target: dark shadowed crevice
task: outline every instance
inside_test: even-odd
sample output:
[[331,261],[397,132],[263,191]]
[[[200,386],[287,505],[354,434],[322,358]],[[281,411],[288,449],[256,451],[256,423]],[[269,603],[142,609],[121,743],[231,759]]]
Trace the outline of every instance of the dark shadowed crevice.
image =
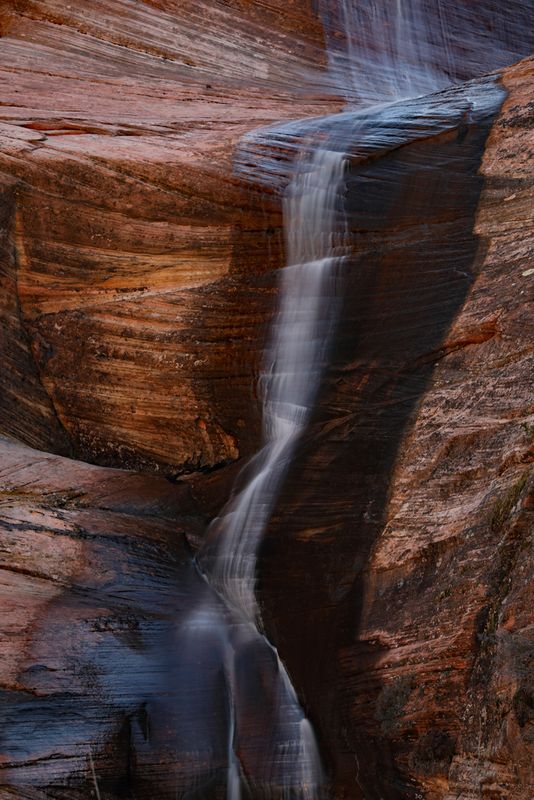
[[262,601],[269,631],[286,663],[307,711],[318,732],[336,796],[396,800],[417,796],[417,786],[398,768],[397,755],[404,749],[400,732],[404,704],[391,702],[391,685],[382,686],[373,669],[377,661],[387,655],[387,647],[379,642],[360,640],[358,630],[366,568],[373,546],[382,531],[391,477],[397,454],[418,402],[426,390],[446,334],[464,302],[484,256],[485,245],[473,231],[483,180],[478,173],[485,142],[504,95],[496,83],[491,107],[437,135],[409,143],[374,160],[351,164],[347,178],[346,206],[355,250],[342,278],[343,307],[331,364],[312,427],[292,466],[264,545],[260,568]]

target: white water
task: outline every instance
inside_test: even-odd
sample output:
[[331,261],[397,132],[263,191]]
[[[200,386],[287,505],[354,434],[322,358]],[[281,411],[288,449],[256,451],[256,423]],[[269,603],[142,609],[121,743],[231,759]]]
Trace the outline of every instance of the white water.
[[284,218],[287,241],[288,266],[280,272],[279,307],[272,326],[259,386],[263,404],[263,430],[264,446],[256,458],[254,474],[247,484],[231,501],[214,525],[217,544],[216,556],[210,569],[210,582],[243,617],[254,622],[259,616],[255,594],[255,576],[257,551],[273,509],[282,480],[313,407],[335,321],[337,308],[335,274],[340,257],[335,254],[336,220],[336,205],[344,168],[343,154],[319,148],[313,152],[309,162],[302,163],[288,189],[284,204]]
[[[241,491],[236,494],[213,525],[210,536],[215,539],[215,548],[201,561],[206,569],[209,583],[225,601],[227,607],[226,620],[233,648],[238,651],[259,645],[274,656],[269,712],[275,720],[272,739],[265,743],[263,780],[279,791],[292,791],[294,796],[313,799],[322,781],[322,768],[312,727],[304,715],[289,677],[274,648],[260,632],[261,618],[255,594],[257,552],[274,507],[284,477],[313,408],[337,315],[336,269],[342,261],[342,237],[337,229],[338,204],[344,171],[344,154],[326,149],[316,149],[309,160],[301,162],[286,194],[284,209],[288,266],[281,271],[278,310],[272,324],[270,338],[259,383],[263,405],[263,448],[256,457],[252,476]],[[234,707],[230,722],[227,785],[227,800],[240,800],[240,778],[234,743],[236,721]],[[227,681],[234,704],[239,693],[234,667],[227,665]]]
[[[255,778],[265,797],[269,792],[311,800],[319,795],[324,778],[314,730],[303,712],[287,672],[276,651],[261,632],[262,622],[255,591],[257,554],[295,450],[310,419],[320,385],[338,312],[338,272],[347,254],[342,198],[346,158],[338,148],[329,148],[323,134],[318,145],[306,141],[295,161],[295,173],[285,192],[284,208],[287,266],[280,271],[278,308],[272,323],[259,385],[263,411],[263,447],[253,460],[250,478],[232,498],[211,527],[207,545],[199,559],[208,583],[225,602],[225,615],[213,617],[215,626],[224,626],[227,641],[226,682],[232,707],[229,721],[227,767],[227,800],[240,800],[244,776],[235,750],[239,724],[239,683],[236,667],[237,654],[259,646],[262,653],[269,652],[274,656],[269,703],[274,722],[270,737],[262,745],[263,764]],[[353,22],[348,0],[342,0],[349,51],[352,55],[351,26]],[[403,35],[402,0],[396,0],[396,37],[400,48]],[[351,121],[347,135],[353,138],[359,123]],[[405,84],[399,80],[396,92]]]
[[[197,605],[205,627],[196,626],[194,615],[185,623],[186,641],[195,641],[195,660],[199,664],[213,635],[222,643],[225,681],[229,704],[226,750],[228,800],[240,800],[243,782],[255,784],[263,796],[290,797],[311,800],[319,795],[324,778],[313,728],[305,716],[287,672],[276,651],[262,633],[261,615],[255,592],[257,554],[287,472],[314,407],[336,323],[338,307],[338,273],[348,252],[343,209],[345,156],[360,126],[356,114],[337,115],[336,136],[330,136],[323,120],[316,127],[317,139],[303,143],[284,200],[287,266],[280,271],[278,307],[271,328],[259,385],[263,411],[263,447],[248,467],[249,477],[212,524],[206,546],[198,557],[206,580],[206,594]],[[383,107],[386,120],[388,104],[400,98],[419,96],[443,87],[459,71],[452,54],[448,26],[462,17],[446,14],[440,0],[340,0],[335,12],[346,34],[342,46],[335,42],[329,48],[332,71],[342,80],[348,101]],[[267,715],[266,733],[259,746],[259,759],[252,742],[247,753],[247,730],[240,732],[240,714],[252,692],[258,715]],[[380,134],[388,139],[387,123]],[[328,12],[323,12],[328,36]]]
[[[358,0],[341,0],[342,26],[345,36],[345,57],[342,62],[344,74],[342,79],[349,97],[355,96],[361,102],[374,104],[382,100],[395,100],[405,97],[413,97],[436,90],[441,85],[448,82],[447,76],[449,65],[447,52],[439,70],[434,64],[434,51],[429,39],[436,36],[436,29],[432,27],[432,37],[426,25],[428,18],[420,0],[389,0],[385,2],[362,2]],[[435,12],[441,22],[441,0],[434,0]],[[443,38],[441,29],[437,37],[439,42]]]
[[379,102],[424,95],[510,64],[531,52],[534,41],[534,7],[525,0],[404,0],[340,0],[337,4],[327,0],[318,0],[324,25],[332,77],[337,89],[344,93],[348,101],[369,105]]

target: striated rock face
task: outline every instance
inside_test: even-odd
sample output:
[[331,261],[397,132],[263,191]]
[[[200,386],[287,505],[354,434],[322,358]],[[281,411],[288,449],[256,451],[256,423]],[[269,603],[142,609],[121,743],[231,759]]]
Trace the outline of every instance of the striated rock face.
[[[191,771],[225,766],[198,764],[174,742],[177,625],[200,581],[190,551],[229,495],[238,458],[253,453],[260,432],[254,378],[275,296],[275,271],[283,263],[279,180],[293,147],[283,136],[278,150],[256,138],[235,156],[242,135],[263,125],[339,111],[343,101],[325,62],[322,27],[312,0],[254,2],[23,0],[0,2],[0,351],[0,486],[0,683],[1,689],[0,798],[172,798]],[[319,407],[279,501],[262,553],[259,579],[264,618],[318,735],[334,798],[461,800],[530,800],[533,793],[531,657],[532,559],[532,318],[527,305],[532,293],[532,61],[524,61],[495,77],[438,98],[440,121],[430,114],[423,133],[407,108],[394,146],[352,152],[347,195],[354,255],[343,276],[345,305]],[[269,153],[271,172],[252,182],[254,147]],[[473,114],[465,97],[486,87],[492,98],[484,113]],[[224,736],[225,709],[210,707],[205,720]]]
[[[225,463],[253,450],[256,411],[250,388],[269,300],[257,275],[280,263],[280,211],[231,175],[234,146],[247,130],[285,118],[315,115],[339,109],[342,101],[326,94],[321,27],[308,2],[282,4],[153,2],[46,2],[3,3],[0,66],[4,76],[0,114],[0,161],[6,281],[11,281],[2,315],[9,369],[2,376],[2,429],[35,446],[101,463],[173,474]],[[16,417],[21,402],[33,417],[31,426]],[[255,276],[235,280],[243,271]]]
[[[529,797],[532,792],[532,697],[530,608],[532,603],[532,338],[530,250],[532,234],[532,137],[528,115],[534,65],[526,61],[505,73],[503,82],[509,94],[486,135],[479,123],[386,154],[369,168],[365,163],[353,167],[349,197],[353,210],[357,256],[345,275],[347,304],[340,327],[334,360],[314,427],[284,491],[264,549],[261,573],[263,597],[271,632],[307,704],[336,778],[337,796],[464,798]],[[436,164],[421,177],[418,164]],[[382,177],[392,179],[393,188],[384,190]]]

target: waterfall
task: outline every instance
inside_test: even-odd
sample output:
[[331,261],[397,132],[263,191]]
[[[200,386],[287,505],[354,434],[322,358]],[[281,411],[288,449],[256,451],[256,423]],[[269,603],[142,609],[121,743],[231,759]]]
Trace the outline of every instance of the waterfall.
[[[188,663],[197,666],[195,692],[213,695],[213,658],[220,662],[228,706],[224,756],[227,800],[239,800],[244,783],[254,796],[311,800],[320,794],[324,779],[315,734],[275,648],[265,636],[255,589],[258,551],[285,478],[316,401],[338,316],[340,274],[349,252],[344,206],[345,175],[349,152],[354,154],[354,139],[360,136],[360,155],[380,144],[386,148],[399,139],[398,126],[408,124],[414,138],[424,137],[428,126],[438,127],[448,115],[437,100],[419,103],[415,121],[399,110],[398,99],[425,95],[450,84],[452,79],[474,70],[472,51],[460,67],[458,54],[451,50],[451,29],[472,23],[469,9],[453,0],[450,14],[439,0],[341,0],[336,4],[326,0],[320,4],[328,43],[331,76],[342,85],[349,103],[359,102],[359,111],[281,126],[251,135],[262,146],[282,143],[292,155],[292,177],[286,187],[283,202],[287,265],[279,272],[278,301],[258,382],[263,414],[263,445],[240,478],[241,485],[212,525],[196,561],[204,584],[193,611],[180,628],[179,638]],[[278,149],[273,159],[265,158],[268,179],[275,187],[288,163],[280,160]],[[197,722],[193,716],[184,718],[184,742]],[[336,31],[344,30],[344,38],[332,35],[332,18],[337,19]],[[462,116],[472,102],[459,98]],[[203,727],[196,740],[209,737]],[[507,52],[505,41],[496,61]],[[371,115],[361,110],[373,106]]]
[[335,321],[336,299],[335,272],[341,258],[335,251],[337,202],[344,169],[343,153],[321,148],[312,152],[309,160],[302,161],[287,191],[284,203],[284,217],[288,266],[281,270],[279,290],[279,309],[273,321],[259,385],[263,406],[263,448],[255,458],[253,475],[245,486],[231,501],[214,524],[212,533],[216,538],[215,552],[210,555],[209,580],[244,618],[255,621],[259,616],[255,594],[255,580],[257,551],[272,512],[281,483],[313,407]]
[[337,306],[336,269],[343,261],[343,237],[338,224],[339,198],[343,181],[345,160],[342,153],[320,147],[301,160],[286,193],[284,211],[288,264],[280,273],[278,310],[274,318],[259,383],[263,407],[263,447],[255,458],[250,479],[232,499],[212,525],[205,550],[199,557],[210,587],[216,590],[224,605],[224,613],[213,615],[213,626],[225,626],[232,655],[226,658],[226,676],[231,705],[228,740],[227,800],[239,800],[241,780],[235,746],[236,716],[240,690],[234,661],[240,653],[253,652],[255,661],[268,661],[271,686],[269,700],[272,722],[270,734],[263,747],[263,764],[255,780],[263,785],[263,790],[291,791],[294,797],[313,799],[322,781],[322,771],[313,729],[303,713],[288,674],[275,649],[260,632],[261,618],[255,594],[257,552],[274,507],[282,482],[314,405],[335,323]]
[[532,7],[521,0],[439,0],[320,0],[318,4],[324,28],[332,82],[351,104],[366,105],[424,95],[487,73],[512,63],[531,51],[534,40]]

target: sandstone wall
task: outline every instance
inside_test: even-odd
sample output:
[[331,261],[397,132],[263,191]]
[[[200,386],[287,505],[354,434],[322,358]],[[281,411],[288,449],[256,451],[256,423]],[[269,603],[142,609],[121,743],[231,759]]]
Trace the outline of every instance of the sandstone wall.
[[[94,790],[93,763],[103,798],[172,796],[188,765],[168,745],[169,709],[157,702],[148,738],[147,704],[169,693],[173,623],[184,613],[196,580],[191,551],[229,494],[238,459],[255,451],[260,423],[253,382],[275,298],[275,271],[283,263],[280,203],[276,188],[232,170],[241,135],[262,125],[337,111],[343,104],[327,76],[321,28],[312,2],[105,2],[0,1],[0,68],[3,80],[0,110],[0,434],[0,555],[2,724],[0,798],[85,798]],[[279,502],[260,560],[260,591],[265,620],[317,730],[335,798],[428,798],[432,800],[529,800],[533,793],[531,649],[532,566],[532,318],[527,305],[532,295],[532,61],[526,60],[490,80],[508,94],[494,119],[452,120],[447,130],[405,140],[397,150],[351,163],[349,201],[354,249],[337,347],[315,418]]]

